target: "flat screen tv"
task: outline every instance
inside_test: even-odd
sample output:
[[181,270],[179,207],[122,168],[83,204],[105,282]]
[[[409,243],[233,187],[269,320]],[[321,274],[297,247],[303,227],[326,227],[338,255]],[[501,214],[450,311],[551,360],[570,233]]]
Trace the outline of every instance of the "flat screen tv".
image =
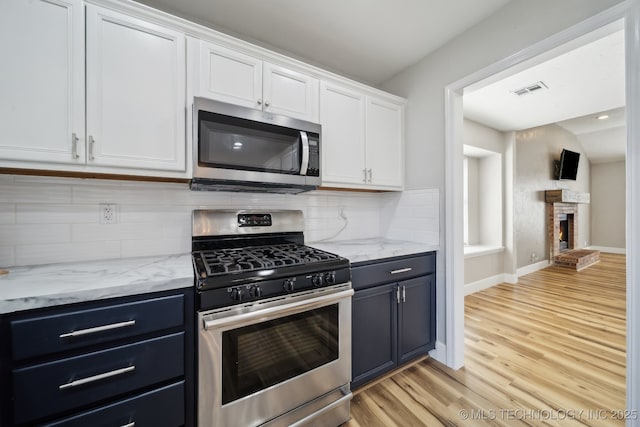
[[558,179],[561,180],[576,180],[580,155],[580,153],[574,152],[563,148],[561,155],[559,164]]

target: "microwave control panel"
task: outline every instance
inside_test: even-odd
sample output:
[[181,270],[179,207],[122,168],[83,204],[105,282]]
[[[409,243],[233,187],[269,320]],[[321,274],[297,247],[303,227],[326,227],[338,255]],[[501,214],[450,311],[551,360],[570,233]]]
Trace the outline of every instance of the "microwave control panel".
[[309,161],[306,176],[314,176],[318,177],[320,170],[320,164],[319,143],[318,139],[314,138],[309,138]]

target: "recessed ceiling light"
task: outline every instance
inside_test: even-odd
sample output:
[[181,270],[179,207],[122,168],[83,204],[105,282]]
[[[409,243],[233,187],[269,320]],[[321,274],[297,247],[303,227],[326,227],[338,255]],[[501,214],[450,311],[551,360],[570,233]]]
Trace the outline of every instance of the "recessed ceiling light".
[[609,118],[609,115],[605,114],[601,114],[603,115],[599,115],[595,117],[598,120],[604,120]]

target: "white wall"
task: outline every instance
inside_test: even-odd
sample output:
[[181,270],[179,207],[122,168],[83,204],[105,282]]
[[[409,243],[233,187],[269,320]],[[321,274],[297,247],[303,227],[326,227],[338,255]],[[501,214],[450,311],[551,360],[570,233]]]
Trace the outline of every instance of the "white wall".
[[480,206],[479,163],[479,158],[467,157],[468,197],[468,245],[474,245],[481,244],[480,237],[480,225],[479,221],[480,215]]
[[[307,242],[326,240],[344,240],[386,236],[437,245],[439,240],[439,210],[437,189],[408,193],[405,197],[391,193],[365,193],[318,191],[296,195],[211,192],[193,192],[184,184],[136,182],[64,178],[0,175],[0,267],[186,253],[191,251],[191,213],[193,209],[206,208],[303,209],[306,222],[305,237]],[[99,203],[117,203],[117,224],[100,224]],[[394,219],[397,214],[402,220]]]
[[[441,194],[440,217],[446,218],[444,198],[453,196],[444,194],[445,178],[445,145],[444,87],[498,61],[513,55],[538,42],[616,4],[622,0],[564,0],[560,2],[553,0],[513,0],[493,15],[454,39],[436,51],[381,85],[382,89],[407,98],[405,134],[406,138],[406,187],[411,189],[438,188]],[[438,311],[437,328],[438,341],[445,343],[446,320],[445,305],[445,279],[444,275],[445,257],[441,255],[438,259],[437,300]],[[446,229],[441,235],[441,253],[445,253],[445,235]]]
[[[516,132],[516,174],[514,195],[515,209],[515,231],[517,251],[517,267],[520,268],[549,258],[549,251],[547,215],[547,204],[545,200],[545,190],[564,188],[582,192],[590,192],[590,165],[583,148],[575,135],[557,125],[549,125]],[[559,181],[554,179],[553,160],[559,160],[562,148],[581,153],[576,181],[566,180]],[[579,248],[590,245],[590,209],[588,204],[578,204],[578,225],[577,229]],[[537,258],[532,257],[533,253]]]
[[591,245],[596,247],[613,248],[623,252],[626,246],[625,215],[626,208],[625,197],[626,186],[625,179],[626,173],[624,160],[616,162],[592,164],[590,169],[591,173]]

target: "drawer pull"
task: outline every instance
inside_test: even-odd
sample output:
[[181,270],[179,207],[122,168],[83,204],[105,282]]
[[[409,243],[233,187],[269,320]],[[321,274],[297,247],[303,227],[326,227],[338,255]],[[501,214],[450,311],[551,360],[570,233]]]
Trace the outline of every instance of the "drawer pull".
[[403,285],[402,288],[402,302],[405,303],[406,301],[406,286]]
[[127,321],[105,325],[91,328],[83,329],[59,335],[60,338],[76,337],[96,333],[104,331],[116,329],[125,327],[134,326],[136,322],[134,319]]
[[413,270],[412,269],[411,267],[406,267],[408,268],[404,268],[390,271],[390,274],[396,274],[408,272]]
[[135,364],[129,367],[117,369],[112,371],[73,381],[59,386],[59,390],[63,390],[87,384],[108,378],[131,372],[135,370]]
[[135,426],[135,422],[133,422],[120,426],[123,427],[133,427]]

